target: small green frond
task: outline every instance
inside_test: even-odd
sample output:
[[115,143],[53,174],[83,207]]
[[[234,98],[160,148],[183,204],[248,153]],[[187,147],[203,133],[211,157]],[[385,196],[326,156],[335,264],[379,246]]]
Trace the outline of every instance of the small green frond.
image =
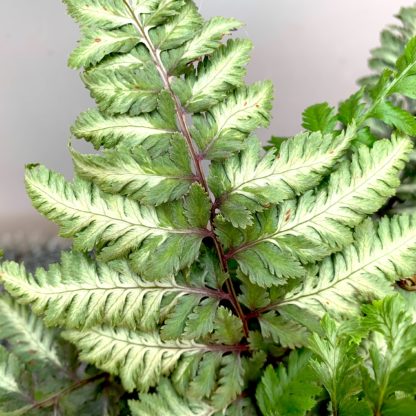
[[73,51],[69,59],[68,64],[71,68],[78,69],[85,67],[87,68],[100,62],[107,56],[113,53],[126,53],[131,51],[135,46],[139,44],[141,40],[136,31],[132,26],[127,26],[120,29],[109,31],[98,29],[93,30],[88,32],[83,39],[79,42],[79,46]]
[[193,119],[194,124],[191,131],[193,137],[199,147],[205,158],[212,160],[225,158],[246,146],[244,141],[251,132],[260,127],[267,127],[270,121],[273,96],[273,85],[269,82],[260,82],[249,86],[238,88],[223,102],[215,106],[204,115],[195,115]]
[[316,359],[311,360],[311,365],[320,381],[324,386],[328,392],[331,400],[331,406],[333,414],[339,414],[339,409],[349,400],[361,391],[361,388],[358,369],[358,356],[357,345],[353,343],[349,337],[345,335],[342,326],[339,325],[327,315],[322,319],[322,328],[325,334],[324,337],[315,333],[310,337],[309,348],[316,355]]
[[260,383],[257,388],[256,396],[257,402],[264,416],[305,416],[315,405],[317,401],[316,397],[321,391],[316,378],[310,366],[310,362],[311,354],[304,351],[293,351],[288,358],[287,369],[284,364],[280,364],[276,371],[271,365],[266,369]]
[[375,118],[381,120],[388,125],[393,127],[399,131],[404,133],[410,136],[416,136],[416,121],[415,117],[399,107],[398,107],[387,101],[380,102],[371,112],[370,116]]
[[122,114],[128,114],[132,116],[137,116],[143,113],[149,113],[156,109],[158,102],[158,94],[163,90],[163,83],[155,67],[150,65],[145,65],[138,71],[131,67],[118,68],[116,72],[112,69],[98,70],[87,72],[83,75],[83,80],[90,92],[92,97],[96,101],[101,112],[111,115]]
[[242,23],[237,20],[232,18],[214,17],[205,23],[201,30],[193,36],[191,40],[184,45],[180,58],[181,64],[187,64],[198,59],[202,56],[212,54],[221,44],[222,39],[232,31],[236,30],[242,26]]
[[[387,297],[381,301],[376,301],[371,305],[364,306],[363,311],[365,315],[361,324],[372,333],[369,341],[364,344],[366,362],[363,369],[364,391],[375,414],[385,414],[385,410],[389,409],[388,415],[394,407],[394,402],[398,399],[397,392],[408,394],[412,396],[416,393],[416,387],[414,383],[414,376],[416,369],[416,354],[415,350],[416,328],[413,322],[412,316],[407,310],[406,304],[400,296]],[[416,409],[414,401],[411,408]]]
[[302,117],[302,126],[307,130],[313,132],[319,131],[323,133],[331,133],[334,129],[337,123],[337,115],[335,110],[332,106],[331,108],[328,103],[324,102],[310,106],[303,112]]
[[188,393],[190,397],[197,399],[202,399],[210,396],[215,389],[217,380],[217,374],[220,368],[221,364],[222,357],[221,353],[214,353],[210,354],[205,354],[202,359],[195,375],[190,382],[189,387]]
[[226,45],[222,46],[215,51],[211,57],[205,59],[198,68],[198,75],[187,79],[187,81],[190,91],[190,96],[184,104],[189,111],[195,113],[208,110],[213,106],[227,97],[227,93],[234,88],[242,86],[244,77],[246,73],[245,67],[249,60],[249,55],[252,48],[252,43],[247,40],[230,40]]
[[129,404],[133,416],[175,416],[179,415],[184,416],[210,416],[215,413],[215,409],[208,404],[200,401],[191,401],[181,397],[178,394],[175,390],[170,381],[162,379],[158,385],[157,392],[149,394],[140,394],[140,401],[130,401]]
[[[213,290],[193,284],[180,283],[171,277],[151,282],[146,281],[131,271],[126,261],[118,261],[107,264],[96,262],[81,253],[69,252],[62,255],[61,265],[54,265],[47,271],[38,268],[35,277],[25,271],[24,267],[12,262],[5,262],[0,268],[0,277],[6,288],[20,303],[31,304],[33,311],[44,318],[45,322],[51,326],[62,326],[68,328],[90,328],[101,323],[145,330],[153,330],[161,322],[164,308],[179,308],[180,302],[190,302],[196,307],[202,299],[213,297],[217,302],[221,294]],[[176,322],[186,322],[187,315]],[[38,331],[32,334],[34,338],[41,335]],[[54,353],[51,347],[50,353]]]
[[[0,298],[0,339],[8,342],[11,346],[15,355],[22,361],[26,363],[41,365],[43,367],[48,366],[52,366],[59,370],[63,368],[62,364],[58,355],[58,347],[56,343],[57,333],[44,327],[44,324],[34,314],[28,307],[18,304],[5,294],[2,294]],[[7,269],[7,265],[2,265],[0,271],[1,280],[4,282],[2,269]]]
[[187,193],[194,179],[194,175],[191,168],[191,164],[185,141],[182,136],[176,136],[171,141],[172,145],[164,154],[160,154],[156,157],[152,157],[144,147],[136,147],[131,150],[122,148],[117,150],[107,150],[101,155],[83,155],[71,149],[72,156],[77,174],[84,179],[94,182],[99,188],[108,193],[124,195],[136,200],[143,204],[156,206],[179,199]]
[[201,304],[194,307],[192,311],[188,316],[184,330],[184,338],[189,340],[202,338],[208,335],[213,332],[214,326],[214,321],[218,307],[219,303],[219,299],[214,299],[208,298],[201,302]]
[[210,219],[211,211],[211,200],[206,192],[199,183],[193,183],[190,188],[189,193],[185,201],[184,206],[185,214],[187,218],[189,224],[193,227],[202,229],[206,228],[208,223]]
[[243,331],[242,324],[241,320],[228,309],[222,306],[217,309],[214,324],[214,332],[213,334],[215,341],[223,343],[227,345],[235,345],[239,343],[244,336]]
[[289,348],[294,349],[300,347],[305,346],[309,335],[305,328],[293,321],[285,319],[283,316],[279,316],[274,312],[272,311],[265,314],[263,314],[259,317],[259,321],[262,335],[266,338],[271,338],[276,344],[280,344],[284,348]]
[[[193,263],[198,256],[200,244],[205,235],[204,231],[190,226],[183,212],[182,204],[159,210],[149,206],[138,205],[135,201],[116,195],[103,194],[93,184],[77,179],[72,183],[67,183],[62,176],[40,166],[32,166],[27,169],[26,185],[33,204],[41,213],[61,227],[61,235],[65,237],[73,237],[75,248],[85,252],[95,249],[103,260],[116,259],[132,253],[131,258],[133,266],[145,276],[155,279],[165,277]],[[163,258],[158,257],[157,252],[163,253]],[[152,261],[148,258],[152,254]]]
[[276,204],[301,194],[317,185],[347,150],[356,130],[352,127],[335,139],[330,135],[323,135],[318,132],[310,134],[304,133],[284,142],[277,157],[274,150],[268,152],[264,158],[260,158],[261,147],[256,138],[248,141],[246,150],[222,163],[215,164],[211,169],[210,185],[219,202],[222,215],[236,227],[244,228],[252,224],[253,220],[251,212],[261,211],[272,204]]
[[354,237],[355,243],[347,247],[341,252],[324,260],[317,275],[307,277],[302,286],[290,291],[279,304],[278,308],[291,304],[319,315],[323,314],[326,310],[330,312],[350,315],[357,313],[359,309],[358,298],[381,298],[392,292],[391,282],[416,273],[415,255],[416,251],[416,218],[412,216],[396,216],[391,219],[385,217],[377,223],[368,220],[358,227]]
[[244,368],[242,364],[240,355],[235,354],[225,355],[222,361],[222,367],[220,370],[220,376],[218,382],[218,386],[212,398],[212,402],[215,408],[220,409],[226,408],[231,402],[235,400],[242,391],[244,386]]
[[19,409],[32,402],[32,399],[24,388],[24,367],[13,353],[9,353],[4,346],[0,345],[0,413],[7,416],[8,412],[13,416],[13,411]]
[[122,145],[127,148],[131,148],[137,145],[145,144],[148,139],[154,143],[157,141],[164,141],[168,144],[173,134],[177,132],[176,122],[165,118],[162,114],[154,113],[139,117],[117,116],[119,117],[103,116],[98,110],[92,109],[81,114],[76,121],[71,130],[76,137],[91,142],[96,149],[103,147],[108,149],[112,149],[118,145]]

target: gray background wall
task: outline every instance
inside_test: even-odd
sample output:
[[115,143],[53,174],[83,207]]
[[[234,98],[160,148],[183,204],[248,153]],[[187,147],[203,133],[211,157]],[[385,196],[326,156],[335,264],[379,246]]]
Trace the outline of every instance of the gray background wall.
[[[24,163],[41,162],[70,176],[72,168],[66,147],[69,136],[69,127],[79,112],[93,105],[77,74],[66,68],[66,60],[78,37],[77,27],[66,15],[64,7],[59,0],[0,0],[0,235],[15,230],[53,232],[51,226],[32,209],[24,191],[23,180]],[[254,40],[256,47],[253,54],[253,62],[249,69],[248,80],[272,79],[276,87],[276,102],[272,127],[260,134],[265,140],[270,134],[289,135],[299,131],[301,113],[306,106],[319,101],[328,101],[334,105],[355,90],[355,80],[367,72],[368,50],[378,45],[379,32],[385,25],[394,21],[393,16],[400,7],[413,4],[414,0],[196,0],[205,16],[221,15],[237,17],[247,23],[242,33]]]

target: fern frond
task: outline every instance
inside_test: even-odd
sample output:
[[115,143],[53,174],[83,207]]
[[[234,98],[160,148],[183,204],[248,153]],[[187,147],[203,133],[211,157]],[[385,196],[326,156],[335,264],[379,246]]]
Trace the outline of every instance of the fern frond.
[[[28,167],[26,178],[27,189],[34,205],[41,213],[61,227],[61,236],[74,237],[75,247],[83,252],[96,248],[102,259],[113,259],[133,253],[132,261],[135,268],[147,276],[151,272],[151,278],[165,277],[194,262],[199,253],[199,248],[204,236],[204,231],[190,226],[180,204],[169,212],[158,211],[151,206],[140,206],[133,201],[114,195],[101,194],[97,188],[86,182],[77,179],[73,184],[68,183],[61,175],[51,172],[42,166]],[[160,252],[167,262],[162,262],[155,252]],[[148,258],[152,253],[152,259]]]
[[322,328],[324,332],[324,336],[313,333],[309,343],[309,348],[317,356],[310,363],[320,381],[324,386],[328,392],[331,400],[331,409],[334,414],[343,414],[340,410],[355,396],[361,391],[358,369],[358,361],[357,345],[353,342],[349,336],[345,335],[344,327],[338,324],[327,315],[322,320]]
[[269,82],[260,82],[249,86],[239,88],[224,101],[210,109],[205,115],[195,115],[193,119],[193,124],[191,131],[193,137],[205,158],[214,160],[226,157],[246,146],[244,141],[251,132],[260,127],[268,127],[270,120],[270,113],[272,105],[273,93],[273,85]]
[[24,375],[24,368],[23,366],[15,355],[7,351],[4,346],[0,345],[0,411],[4,414],[8,415],[8,411],[13,416],[15,410],[17,411],[32,401],[32,399],[25,388]]
[[221,40],[232,31],[236,30],[242,26],[242,23],[237,20],[232,18],[214,17],[206,22],[200,31],[196,33],[192,39],[184,45],[180,55],[179,62],[182,64],[186,64],[200,58],[202,56],[212,54],[221,44]]
[[372,332],[368,342],[364,343],[366,361],[363,371],[364,381],[363,385],[365,393],[375,414],[392,414],[399,409],[403,399],[406,404],[406,408],[410,413],[416,409],[416,402],[410,399],[408,404],[405,398],[400,399],[395,393],[399,392],[413,396],[416,391],[414,380],[416,356],[415,350],[416,328],[413,323],[412,316],[407,310],[406,304],[400,296],[387,297],[381,301],[376,301],[371,305],[366,305],[363,309],[365,316],[361,322],[364,327]]
[[[218,345],[199,344],[193,341],[176,340],[168,341],[162,341],[157,333],[147,333],[133,332],[122,329],[114,329],[107,326],[83,331],[68,331],[63,334],[67,339],[77,345],[82,359],[112,374],[119,375],[125,387],[129,392],[137,388],[145,392],[151,387],[158,383],[162,375],[169,375],[175,368],[181,359],[189,359],[198,363],[203,355],[218,351],[225,353],[234,351],[234,347]],[[225,355],[223,360],[238,360],[238,354]],[[227,378],[225,373],[223,377]]]
[[[96,262],[85,255],[73,252],[67,252],[62,255],[61,264],[52,266],[48,271],[37,269],[35,277],[25,271],[24,267],[12,262],[5,262],[0,267],[0,277],[8,292],[21,303],[30,304],[35,313],[42,316],[48,325],[70,328],[90,328],[101,323],[145,330],[154,330],[160,322],[165,309],[175,309],[184,301],[190,301],[196,306],[205,298],[221,299],[222,292],[199,286],[195,283],[177,282],[173,277],[151,282],[146,281],[130,270],[126,261],[118,261],[107,264]],[[50,347],[48,339],[44,340],[38,327],[31,337],[38,337],[42,347]],[[36,326],[27,324],[28,337]],[[10,330],[14,321],[16,329],[18,323],[17,319],[10,320]],[[28,315],[25,320],[38,322]],[[45,350],[53,356],[53,348]],[[21,321],[20,326],[23,333],[25,327]],[[187,316],[181,320],[186,323]],[[26,309],[18,309],[20,313]]]
[[289,348],[293,349],[305,346],[309,335],[305,328],[293,321],[288,320],[281,316],[277,316],[275,312],[271,311],[260,316],[259,321],[261,332],[264,338],[271,338],[275,343],[280,345],[284,348]]
[[194,179],[194,175],[191,168],[191,163],[184,139],[180,136],[174,136],[171,146],[167,152],[156,157],[152,157],[144,147],[137,147],[131,151],[126,149],[108,150],[101,155],[83,155],[71,149],[72,156],[77,174],[84,179],[92,181],[105,192],[127,196],[144,204],[157,206],[167,202],[177,200],[187,193]]
[[88,32],[80,42],[78,47],[73,51],[69,59],[68,64],[71,68],[78,69],[95,65],[107,56],[113,53],[125,53],[130,51],[142,41],[132,26],[127,26],[120,29],[109,31],[98,29]]
[[67,6],[69,15],[73,17],[82,27],[98,26],[104,29],[113,29],[121,27],[131,23],[131,19],[122,3],[112,0],[90,0],[86,1],[74,0],[62,0]]
[[202,28],[204,22],[196,7],[192,1],[187,1],[176,16],[164,25],[152,30],[149,34],[151,41],[156,48],[161,51],[177,48],[193,38],[195,36],[195,32],[199,32]]
[[[284,274],[288,277],[296,277],[302,274],[294,268],[294,261],[296,257],[303,262],[311,262],[321,259],[345,246],[353,241],[351,228],[360,223],[366,216],[378,210],[399,185],[399,174],[412,147],[411,142],[404,138],[393,138],[392,141],[378,141],[371,150],[364,146],[359,147],[351,162],[344,161],[331,176],[328,184],[316,192],[312,191],[307,192],[298,200],[287,201],[281,205],[277,220],[275,210],[271,209],[261,214],[257,214],[255,224],[245,230],[238,230],[218,220],[216,225],[218,235],[228,251],[227,257],[236,259],[242,269],[254,283],[258,283],[256,274],[262,269],[263,276],[277,268],[272,264],[280,252],[286,263],[290,261],[293,275]],[[256,257],[261,259],[255,267],[248,267],[247,264],[254,264]],[[273,277],[269,277],[271,285]]]
[[109,149],[122,145],[127,148],[132,148],[137,145],[145,145],[147,140],[151,142],[150,146],[163,140],[168,144],[173,134],[177,132],[176,122],[165,117],[158,113],[139,117],[120,116],[116,117],[104,116],[94,108],[81,114],[72,128],[72,133],[78,138],[91,142],[96,149],[103,147]]
[[116,72],[112,69],[108,70],[106,69],[87,72],[83,75],[83,80],[98,105],[100,111],[111,115],[127,113],[132,116],[136,116],[145,113],[151,112],[157,108],[158,100],[158,94],[163,90],[163,84],[157,71],[153,66],[149,65],[145,65],[138,71],[131,67],[119,68]]
[[185,107],[190,111],[194,113],[205,111],[226,98],[228,92],[234,88],[242,86],[244,77],[246,73],[245,67],[249,60],[249,54],[252,48],[252,43],[247,40],[229,40],[227,44],[218,48],[211,57],[202,62],[198,68],[198,75],[188,78],[187,81],[190,91],[190,97],[186,100]]
[[337,115],[335,110],[332,106],[331,108],[328,103],[324,102],[310,106],[303,112],[302,117],[302,126],[307,130],[313,132],[331,133],[334,129],[337,123]]
[[303,416],[315,406],[316,402],[316,397],[320,392],[321,389],[318,384],[315,376],[310,366],[311,353],[303,351],[294,351],[290,354],[287,365],[287,369],[283,363],[275,370],[270,365],[265,371],[260,383],[257,388],[256,397],[260,408],[264,416],[285,416],[290,414],[292,416]]
[[7,342],[11,345],[13,352],[23,362],[45,366],[53,366],[57,369],[62,370],[63,366],[58,355],[58,348],[56,344],[57,333],[44,327],[43,323],[33,314],[29,308],[18,304],[5,294],[0,297],[0,339]]
[[341,248],[352,241],[350,227],[357,225],[365,216],[376,212],[395,191],[400,184],[399,175],[412,149],[412,144],[408,139],[397,137],[390,141],[382,140],[375,143],[372,149],[363,146],[359,147],[351,162],[344,162],[335,173],[331,175],[328,186],[314,194],[313,192],[307,193],[295,203],[290,202],[282,206],[279,222],[279,228],[278,235],[303,236],[319,244],[323,243],[328,246],[327,254]]
[[200,401],[193,401],[187,400],[179,396],[170,382],[163,378],[158,384],[157,393],[145,394],[140,394],[140,401],[130,401],[129,404],[133,416],[159,416],[162,414],[165,416],[175,416],[179,414],[182,416],[211,416],[216,412],[214,408],[208,404]]
[[235,226],[244,228],[253,223],[252,212],[261,211],[272,204],[276,204],[301,194],[310,189],[314,188],[330,170],[345,152],[355,133],[355,129],[352,127],[335,139],[330,135],[323,136],[321,133],[301,134],[284,142],[277,156],[273,150],[260,160],[260,145],[257,139],[252,139],[247,145],[247,149],[240,154],[222,163],[215,164],[211,169],[210,186],[219,202],[219,207],[223,216]]
[[416,218],[412,216],[396,216],[391,219],[384,218],[378,223],[374,223],[368,220],[358,227],[354,237],[355,243],[347,247],[342,252],[324,260],[320,267],[319,273],[314,277],[308,275],[301,287],[289,292],[279,304],[278,309],[287,305],[295,305],[321,316],[326,311],[349,315],[357,312],[359,307],[358,298],[381,298],[392,292],[391,282],[412,274],[416,266],[415,260],[416,244]]

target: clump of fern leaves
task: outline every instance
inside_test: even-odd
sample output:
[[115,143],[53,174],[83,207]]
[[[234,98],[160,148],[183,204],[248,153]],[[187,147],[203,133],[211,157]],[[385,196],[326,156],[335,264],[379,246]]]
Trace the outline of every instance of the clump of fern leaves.
[[[338,113],[324,103],[305,110],[303,132],[264,154],[253,132],[270,121],[273,89],[269,81],[246,85],[244,79],[252,43],[246,39],[224,39],[241,24],[235,20],[217,17],[204,22],[192,0],[65,0],[69,12],[82,27],[82,39],[68,61],[71,67],[84,70],[82,78],[99,106],[80,115],[72,129],[73,136],[90,142],[101,153],[85,155],[70,147],[77,177],[72,182],[40,165],[27,166],[26,189],[36,209],[59,226],[61,235],[74,240],[72,250],[63,254],[60,263],[31,274],[15,262],[2,263],[0,277],[8,294],[1,294],[3,348],[0,352],[0,409],[10,415],[52,410],[57,414],[203,415],[314,415],[330,409],[331,414],[387,415],[414,408],[415,386],[409,381],[414,372],[413,315],[405,309],[415,301],[393,296],[396,282],[416,273],[416,216],[408,215],[370,219],[397,192],[401,173],[410,156],[416,128],[414,118],[389,99],[395,92],[405,94],[416,72],[416,39],[410,40],[392,70],[385,71],[376,84],[358,93],[341,105]],[[389,137],[368,143],[370,120],[381,120],[395,130]],[[56,373],[32,366],[35,359],[59,368]],[[79,352],[80,362],[69,355],[60,351],[72,343]],[[407,384],[398,379],[398,370],[406,373]],[[44,379],[56,376],[62,388]],[[361,304],[372,300],[373,304],[361,312]]]

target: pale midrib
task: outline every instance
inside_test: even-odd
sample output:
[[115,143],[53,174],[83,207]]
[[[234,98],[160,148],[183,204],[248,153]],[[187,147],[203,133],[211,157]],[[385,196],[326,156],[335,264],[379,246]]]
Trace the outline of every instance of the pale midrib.
[[[61,290],[58,288],[54,291],[50,291],[51,288],[44,290],[39,286],[35,289],[32,285],[28,285],[28,292],[38,294],[42,296],[55,296],[74,293],[87,292],[95,292],[99,291],[104,292],[119,291],[123,292],[130,291],[152,292],[175,293],[180,293],[184,295],[192,294],[216,298],[221,297],[221,292],[213,290],[193,288],[181,286],[172,287],[156,286],[143,287],[137,286],[126,286],[92,287],[77,287],[79,288]],[[17,281],[17,283],[12,284],[16,287],[22,287],[21,282]],[[10,284],[13,279],[6,279],[6,284]],[[0,277],[2,274],[4,279],[5,273],[0,273]]]
[[[260,181],[277,176],[277,177],[282,176],[290,172],[311,168],[317,165],[324,165],[325,161],[329,163],[337,160],[339,155],[334,156],[332,159],[327,157],[326,158],[324,154],[320,159],[308,164],[302,164],[303,160],[299,160],[300,164],[292,168],[280,171],[274,171],[272,166],[270,169],[273,171],[271,173],[264,176],[254,177],[241,183],[232,189],[230,193],[236,192],[242,187],[252,182]],[[254,171],[254,176],[256,173]]]
[[93,211],[86,211],[72,206],[64,203],[62,200],[58,200],[48,192],[45,191],[50,189],[48,188],[44,189],[39,187],[34,183],[32,181],[31,186],[37,190],[40,194],[45,196],[49,198],[59,206],[59,205],[70,210],[91,216],[91,215],[104,218],[110,220],[124,224],[126,224],[130,227],[135,228],[141,228],[150,230],[154,230],[163,231],[167,234],[198,234],[197,229],[191,229],[185,230],[157,227],[152,227],[140,224],[130,222],[119,218],[115,218],[101,213],[97,213]]
[[398,250],[405,246],[412,241],[416,239],[416,232],[414,229],[410,236],[402,241],[398,244],[393,246],[393,249],[388,250],[381,253],[378,257],[374,258],[370,261],[366,262],[365,264],[361,265],[343,277],[332,282],[332,284],[326,287],[307,294],[296,296],[291,299],[287,299],[278,304],[273,305],[276,307],[280,307],[297,301],[302,298],[314,296],[318,295],[322,292],[333,289],[337,285],[350,278],[357,273],[364,272],[367,267],[392,254]]
[[139,347],[142,349],[149,350],[153,349],[159,351],[163,350],[168,351],[175,351],[182,354],[185,353],[192,353],[196,354],[202,351],[210,352],[215,351],[231,352],[240,350],[238,345],[207,344],[195,344],[188,346],[182,344],[168,345],[162,342],[158,343],[150,344],[143,341],[142,343],[129,339],[120,339],[113,335],[104,332],[104,333],[97,330],[90,330],[89,332],[96,334],[99,336],[112,340],[116,343],[120,343],[125,344],[124,349],[132,345]]
[[185,353],[187,352],[198,353],[205,350],[209,351],[210,350],[207,345],[196,344],[189,346],[179,344],[171,345],[163,344],[161,341],[159,345],[157,342],[153,344],[147,343],[145,341],[141,342],[130,339],[117,338],[116,336],[103,332],[96,330],[92,330],[88,332],[96,334],[101,337],[110,339],[116,343],[120,343],[125,344],[125,347],[132,346],[141,347],[139,348],[144,349],[150,350],[152,349],[160,351],[161,350],[181,352]]
[[172,130],[160,129],[155,127],[151,127],[140,125],[128,124],[130,125],[115,125],[93,129],[85,130],[85,131],[89,133],[93,133],[108,130],[112,130],[117,128],[124,129],[134,130],[135,129],[143,129],[155,131],[159,131],[161,135],[162,133],[172,134],[176,132]]

